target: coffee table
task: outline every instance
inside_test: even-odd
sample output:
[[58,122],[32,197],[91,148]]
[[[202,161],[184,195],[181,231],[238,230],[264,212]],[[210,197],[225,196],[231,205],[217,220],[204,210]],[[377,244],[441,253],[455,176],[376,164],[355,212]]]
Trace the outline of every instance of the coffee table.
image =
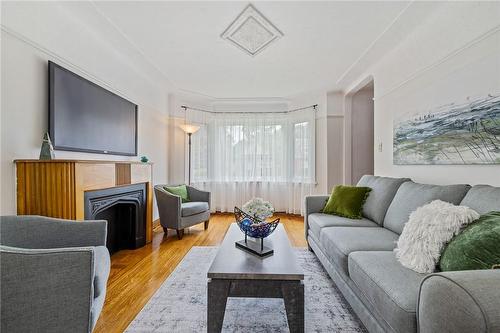
[[274,249],[274,255],[262,258],[236,247],[234,243],[245,237],[234,222],[229,228],[214,260],[207,273],[208,281],[207,329],[209,333],[221,331],[228,297],[283,298],[290,332],[304,332],[304,273],[298,263],[283,226],[279,225],[272,235],[265,239],[266,245]]

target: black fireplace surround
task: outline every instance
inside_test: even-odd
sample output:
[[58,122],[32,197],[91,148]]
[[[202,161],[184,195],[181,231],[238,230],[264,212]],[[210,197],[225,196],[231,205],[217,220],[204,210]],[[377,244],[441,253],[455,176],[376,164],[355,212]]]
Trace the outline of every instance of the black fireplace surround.
[[114,253],[122,249],[135,249],[144,246],[146,242],[146,184],[142,183],[133,185],[121,186],[107,189],[90,191],[86,191],[84,195],[84,200],[85,206],[84,215],[86,220],[108,220],[107,233],[107,246],[110,253]]

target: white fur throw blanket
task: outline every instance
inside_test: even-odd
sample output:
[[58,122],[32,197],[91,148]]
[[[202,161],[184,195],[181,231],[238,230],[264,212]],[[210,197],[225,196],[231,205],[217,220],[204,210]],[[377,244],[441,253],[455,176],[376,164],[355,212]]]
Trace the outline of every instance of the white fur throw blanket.
[[456,206],[450,203],[439,200],[435,200],[430,203],[416,209],[410,216],[398,240],[395,252],[396,256],[402,265],[419,273],[433,273],[435,269],[445,245],[467,225],[480,217],[479,213],[470,208],[465,206]]

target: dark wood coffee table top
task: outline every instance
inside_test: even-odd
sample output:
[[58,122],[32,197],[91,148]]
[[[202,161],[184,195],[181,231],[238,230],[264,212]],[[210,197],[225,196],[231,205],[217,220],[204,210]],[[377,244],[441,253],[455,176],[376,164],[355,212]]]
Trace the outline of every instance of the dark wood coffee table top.
[[304,279],[304,275],[303,271],[299,265],[295,254],[284,229],[283,225],[278,225],[276,230],[268,237],[264,239],[264,245],[274,249],[274,254],[267,257],[262,258],[238,248],[235,246],[235,242],[244,239],[244,235],[235,222],[229,228],[223,241],[213,262],[207,273],[208,278],[217,279],[236,279],[259,280],[284,280],[299,281]]

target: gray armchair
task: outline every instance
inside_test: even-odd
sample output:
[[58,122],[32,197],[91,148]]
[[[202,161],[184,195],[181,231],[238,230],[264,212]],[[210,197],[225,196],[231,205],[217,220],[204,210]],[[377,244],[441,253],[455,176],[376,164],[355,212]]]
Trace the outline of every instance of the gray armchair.
[[0,223],[1,328],[1,332],[92,332],[103,306],[106,292],[106,285],[110,270],[110,256],[106,246],[107,222],[102,220],[79,222],[38,216],[1,216]]
[[185,228],[204,222],[205,231],[208,228],[210,215],[210,193],[199,190],[191,186],[187,186],[187,189],[190,202],[182,203],[180,197],[172,194],[163,188],[171,185],[156,185],[154,189],[160,217],[160,222],[166,235],[168,235],[168,229],[176,229],[178,238],[182,239]]

